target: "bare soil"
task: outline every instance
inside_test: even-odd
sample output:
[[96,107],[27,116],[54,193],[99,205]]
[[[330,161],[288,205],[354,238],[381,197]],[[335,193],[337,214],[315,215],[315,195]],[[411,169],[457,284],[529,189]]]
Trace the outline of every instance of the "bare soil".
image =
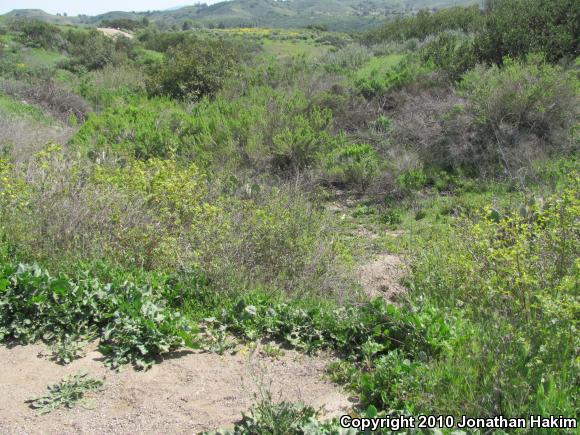
[[98,28],[97,30],[101,31],[104,34],[112,38],[115,38],[119,36],[123,36],[128,38],[131,39],[133,38],[133,35],[129,33],[113,28]]
[[406,266],[401,257],[387,253],[383,253],[374,257],[371,261],[360,266],[359,271],[360,282],[366,295],[371,298],[382,297],[395,303],[405,291],[405,287],[400,283],[406,273]]
[[[38,355],[47,351],[40,345],[10,347],[0,346],[0,434],[123,434],[194,433],[228,427],[240,418],[255,402],[263,388],[270,389],[275,400],[302,401],[321,410],[321,418],[329,418],[340,415],[352,407],[346,394],[336,386],[324,380],[323,376],[328,356],[311,357],[290,350],[276,360],[260,352],[243,349],[235,355],[219,355],[194,351],[179,352],[145,372],[137,372],[130,368],[118,372],[107,369],[102,362],[102,355],[92,346],[84,357],[64,367]],[[47,393],[47,385],[85,369],[92,378],[103,379],[105,389],[90,396],[93,405],[90,410],[82,407],[60,410],[41,416],[27,406],[24,400]]]

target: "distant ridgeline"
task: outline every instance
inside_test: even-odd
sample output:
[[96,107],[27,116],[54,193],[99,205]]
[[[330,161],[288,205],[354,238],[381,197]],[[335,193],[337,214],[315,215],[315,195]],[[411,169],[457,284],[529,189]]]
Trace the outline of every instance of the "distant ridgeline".
[[435,9],[453,6],[475,4],[477,0],[293,0],[233,0],[221,2],[210,6],[203,3],[176,9],[162,11],[128,12],[115,11],[95,16],[80,15],[71,17],[64,14],[52,15],[38,9],[19,9],[4,15],[5,17],[38,19],[56,24],[71,24],[102,25],[126,29],[139,23],[147,24],[153,22],[163,29],[185,29],[193,27],[263,27],[292,28],[313,27],[337,31],[358,31],[378,26],[386,19],[404,15],[413,14],[422,9]]

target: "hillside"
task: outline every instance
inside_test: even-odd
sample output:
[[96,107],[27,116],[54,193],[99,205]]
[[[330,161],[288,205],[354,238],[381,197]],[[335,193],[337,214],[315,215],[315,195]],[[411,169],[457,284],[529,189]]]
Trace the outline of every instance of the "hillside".
[[305,27],[309,25],[326,25],[330,30],[345,31],[360,30],[376,26],[386,19],[396,16],[412,14],[423,8],[435,9],[458,5],[473,4],[474,0],[438,0],[434,1],[420,0],[290,0],[286,1],[268,0],[230,0],[208,6],[204,4],[188,6],[174,10],[139,12],[128,12],[114,11],[95,16],[65,17],[50,15],[40,10],[26,9],[11,11],[7,16],[32,18],[54,23],[63,24],[81,23],[91,25],[97,25],[105,20],[124,19],[140,20],[146,18],[162,27],[169,28],[173,26],[181,27],[185,22],[210,27],[234,27],[247,26],[293,28]]
[[[421,2],[390,3],[406,17],[384,20],[371,0],[235,1],[218,5],[151,13],[113,12],[96,17],[53,17],[39,10],[27,12],[59,24],[0,16],[0,384],[5,399],[0,402],[0,433],[99,434],[170,433],[233,435],[351,435],[368,433],[391,434],[540,435],[577,434],[580,332],[580,68],[577,0],[486,0],[483,5],[414,12]],[[310,28],[224,27],[235,16],[288,26],[327,19],[334,26],[385,21],[378,29],[349,33]],[[178,24],[186,14],[219,23],[212,28]]]
[[16,9],[3,15],[3,17],[11,19],[33,19],[51,23],[54,24],[72,24],[81,21],[76,17],[65,17],[58,15],[52,15],[42,10],[38,9]]

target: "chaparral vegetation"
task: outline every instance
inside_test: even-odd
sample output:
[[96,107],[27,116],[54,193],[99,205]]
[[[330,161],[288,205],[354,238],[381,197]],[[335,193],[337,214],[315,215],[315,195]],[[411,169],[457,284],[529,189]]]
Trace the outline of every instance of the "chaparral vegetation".
[[[169,24],[139,15],[94,22],[50,21],[9,14],[0,18],[0,342],[9,346],[44,343],[55,363],[70,364],[95,344],[109,368],[147,370],[184,347],[223,354],[265,339],[306,354],[332,354],[325,376],[353,396],[351,416],[444,415],[474,417],[579,416],[580,282],[579,47],[580,5],[573,0],[486,0],[484,4],[420,10],[357,28],[363,12],[335,22],[290,21],[292,29],[258,26],[261,22],[179,20],[174,11]],[[280,402],[265,393],[231,430],[237,434],[288,434],[339,433],[338,420],[322,421],[310,405]],[[41,412],[74,405],[86,392],[101,390],[101,381],[79,375],[52,386],[48,395],[30,401]],[[274,359],[284,351],[270,344],[264,352]],[[122,29],[114,38],[93,26]],[[549,433],[549,429],[527,428],[512,433]]]

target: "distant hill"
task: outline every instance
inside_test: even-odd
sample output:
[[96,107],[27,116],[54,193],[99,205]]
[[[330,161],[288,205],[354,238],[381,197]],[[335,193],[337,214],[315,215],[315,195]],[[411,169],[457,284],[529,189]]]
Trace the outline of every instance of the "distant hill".
[[51,15],[40,10],[26,9],[13,11],[5,15],[11,17],[22,17],[33,18],[60,24],[79,24],[96,25],[105,20],[126,19],[141,20],[145,17],[150,21],[166,28],[176,27],[180,28],[185,24],[212,27],[230,27],[251,26],[289,28],[313,25],[325,25],[329,30],[346,31],[362,30],[378,25],[386,19],[414,13],[423,8],[435,9],[458,5],[476,4],[477,0],[230,0],[210,5],[200,4],[162,11],[134,12],[111,12],[95,16],[64,17]]
[[19,18],[26,19],[34,19],[51,23],[56,24],[72,24],[79,23],[80,19],[77,17],[66,17],[59,15],[52,15],[47,13],[42,10],[38,9],[17,9],[2,15],[6,18],[19,19]]

